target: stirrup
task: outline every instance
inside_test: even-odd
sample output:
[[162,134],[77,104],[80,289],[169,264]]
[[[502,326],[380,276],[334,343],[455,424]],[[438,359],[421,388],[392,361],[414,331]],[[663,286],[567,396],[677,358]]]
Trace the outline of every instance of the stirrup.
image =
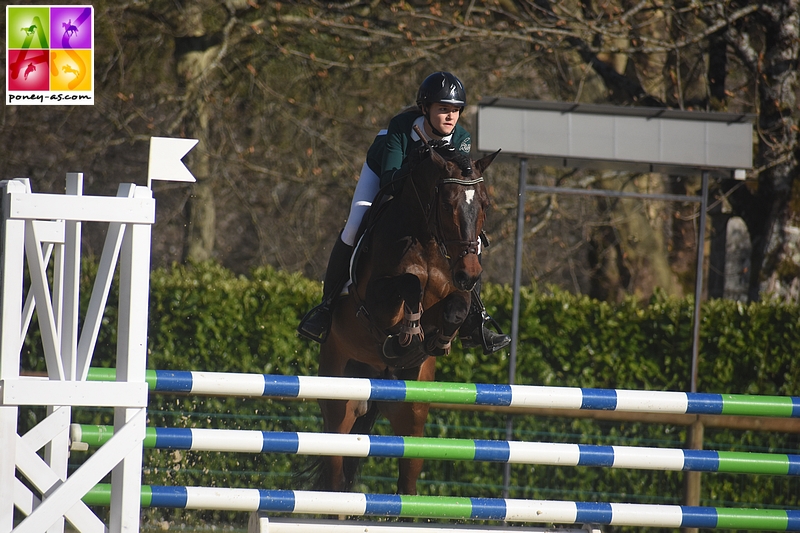
[[[460,336],[462,343],[462,347],[467,349],[481,346],[484,355],[489,355],[498,351],[508,346],[511,341],[511,336],[504,334],[498,323],[483,309],[480,314],[480,323],[470,332]],[[496,332],[486,327],[488,323],[491,325],[498,331]],[[488,342],[490,338],[493,339],[493,343]]]
[[[462,347],[466,349],[481,347],[484,355],[489,355],[498,351],[506,347],[510,344],[511,340],[510,336],[500,333],[496,333],[482,325],[475,329],[473,334],[467,337],[461,337]],[[492,340],[491,344],[489,341],[490,337]]]
[[321,344],[326,341],[330,331],[332,318],[332,311],[329,305],[322,303],[310,310],[301,320],[296,330],[299,335],[310,340]]

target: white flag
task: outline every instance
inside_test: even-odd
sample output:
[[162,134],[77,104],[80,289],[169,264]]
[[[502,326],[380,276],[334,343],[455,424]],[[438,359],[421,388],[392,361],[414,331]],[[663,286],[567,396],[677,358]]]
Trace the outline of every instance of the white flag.
[[199,141],[196,139],[151,137],[148,170],[148,188],[152,180],[159,180],[189,182],[196,182],[195,178],[181,160]]

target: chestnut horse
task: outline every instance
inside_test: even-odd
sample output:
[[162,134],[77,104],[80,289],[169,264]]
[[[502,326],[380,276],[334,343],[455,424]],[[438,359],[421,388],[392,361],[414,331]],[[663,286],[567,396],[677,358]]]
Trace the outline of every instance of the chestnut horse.
[[[489,200],[482,174],[498,153],[473,161],[449,145],[441,143],[418,154],[399,194],[381,206],[379,215],[364,217],[373,221],[361,241],[349,293],[340,297],[335,306],[330,334],[320,348],[319,375],[433,381],[436,357],[449,353],[450,344],[468,313],[472,289],[482,272],[478,256],[481,236]],[[332,400],[319,400],[325,432],[337,433],[369,434],[379,412],[388,418],[395,436],[422,436],[429,409],[428,403],[400,403]],[[357,458],[321,457],[316,464],[314,489],[344,492],[352,488],[358,462]],[[422,459],[400,459],[397,493],[416,495],[416,482],[422,468]]]

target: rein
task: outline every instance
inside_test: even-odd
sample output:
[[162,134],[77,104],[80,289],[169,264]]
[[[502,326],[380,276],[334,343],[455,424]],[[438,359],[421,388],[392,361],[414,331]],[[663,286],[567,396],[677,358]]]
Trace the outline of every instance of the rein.
[[[484,181],[484,177],[479,177],[474,179],[454,178],[444,178],[437,181],[431,202],[426,208],[423,204],[412,175],[408,177],[413,188],[419,205],[427,222],[429,229],[431,225],[431,215],[433,212],[436,216],[435,231],[431,232],[432,236],[436,241],[442,255],[449,263],[451,270],[454,266],[454,262],[447,249],[448,244],[457,244],[461,247],[461,251],[457,259],[458,260],[470,254],[478,255],[479,245],[479,240],[472,241],[455,239],[445,239],[442,227],[441,220],[438,215],[437,205],[439,200],[439,185],[452,183],[464,186],[473,186]],[[421,130],[415,124],[414,129],[417,134],[430,151],[434,150]]]

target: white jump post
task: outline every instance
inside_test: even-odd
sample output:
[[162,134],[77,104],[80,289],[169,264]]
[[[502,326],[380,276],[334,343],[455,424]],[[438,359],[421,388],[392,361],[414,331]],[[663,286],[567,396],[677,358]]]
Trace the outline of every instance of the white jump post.
[[[116,197],[83,196],[83,174],[67,173],[66,195],[33,193],[28,179],[0,181],[2,224],[0,228],[0,482],[0,533],[63,533],[65,518],[78,532],[130,532],[139,531],[142,454],[148,396],[145,380],[149,294],[151,227],[155,220],[155,203],[149,186],[152,179],[195,181],[180,161],[197,140],[152,138],[148,187],[122,183]],[[115,436],[69,477],[67,465],[72,407],[114,407]],[[116,265],[119,260],[119,306],[116,381],[104,383],[86,381]],[[106,239],[80,337],[78,333],[81,232],[83,222],[108,223]],[[20,376],[21,350],[34,310],[37,314],[46,362],[47,379]],[[110,472],[113,483],[108,527],[80,499]],[[20,407],[46,407],[46,417],[24,435],[17,434]],[[31,286],[24,292],[22,271],[27,263]],[[52,290],[47,274],[52,255]],[[44,460],[36,453],[44,447]]]

